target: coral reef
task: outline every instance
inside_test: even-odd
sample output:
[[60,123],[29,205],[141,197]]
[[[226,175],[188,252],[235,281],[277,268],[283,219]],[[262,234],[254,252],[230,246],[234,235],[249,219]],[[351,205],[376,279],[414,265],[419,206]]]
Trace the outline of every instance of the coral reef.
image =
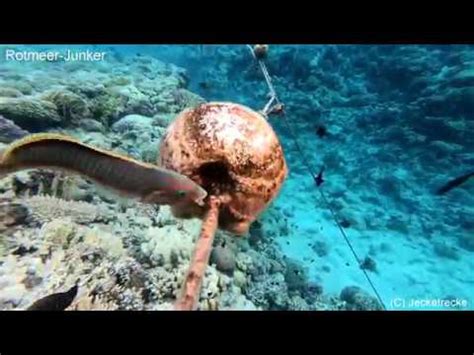
[[5,87],[1,87],[0,90],[0,97],[13,97],[13,98],[17,97],[21,97],[23,94],[18,90],[14,88]]
[[90,116],[89,108],[85,100],[84,100],[78,95],[74,93],[67,90],[50,90],[52,91],[47,91],[41,94],[41,99],[53,103],[57,107],[58,113],[62,120],[62,124],[66,124],[70,122],[75,122],[76,124],[78,120],[82,118],[86,118]]
[[69,201],[45,195],[36,195],[22,200],[23,204],[31,211],[33,218],[41,222],[46,222],[58,218],[69,216],[77,223],[86,225],[98,221],[105,221],[111,218],[107,207],[103,206],[99,206],[90,203],[79,201]]
[[[364,267],[387,307],[393,298],[463,298],[473,305],[474,196],[470,182],[440,197],[432,193],[449,178],[467,173],[474,167],[474,90],[474,49],[468,45],[439,46],[419,45],[344,45],[302,46],[270,45],[265,61],[287,113],[285,120],[271,117],[269,121],[281,141],[290,173],[278,199],[251,225],[248,234],[240,239],[222,231],[217,234],[211,260],[205,274],[198,310],[242,309],[247,310],[371,310],[382,309],[360,267]],[[46,294],[67,290],[79,279],[79,294],[69,310],[114,309],[170,310],[179,293],[199,230],[198,220],[175,218],[168,207],[148,207],[108,194],[82,178],[39,170],[0,176],[0,309],[24,309]],[[236,102],[258,110],[265,105],[267,90],[260,72],[245,46],[204,46],[140,47],[141,54],[119,48],[102,63],[60,62],[46,66],[42,63],[0,63],[0,147],[29,132],[50,131],[65,133],[94,146],[117,151],[154,164],[166,129],[183,109],[214,101]],[[323,190],[353,248],[363,262],[359,266],[314,184],[290,133],[295,132],[305,158],[316,172],[321,165],[325,167]],[[324,128],[326,133],[318,136],[318,127]]]
[[10,119],[23,128],[28,129],[40,129],[53,126],[61,122],[61,118],[57,111],[58,109],[53,103],[35,98],[26,98],[22,97],[18,98],[10,98],[0,97],[0,114]]
[[186,260],[189,260],[193,249],[193,239],[199,231],[199,224],[195,222],[193,227],[188,224],[189,228],[182,227],[177,234],[175,226],[166,226],[159,228],[151,227],[143,235],[144,239],[141,243],[141,249],[143,256],[147,257],[148,261],[151,265],[162,266],[168,267],[168,269],[174,268],[181,264]]
[[346,309],[351,310],[381,310],[382,308],[376,299],[360,288],[356,286],[350,286],[342,289],[340,296],[341,300],[346,301]]
[[[275,88],[286,107],[287,120],[297,134],[303,153],[298,150],[284,121],[276,119],[271,121],[283,142],[290,169],[289,181],[283,193],[281,205],[294,210],[294,216],[288,218],[299,226],[291,228],[292,239],[278,233],[277,240],[285,253],[309,266],[311,278],[322,280],[325,292],[338,293],[357,279],[357,285],[369,291],[360,270],[351,263],[353,257],[338,230],[334,229],[331,215],[325,211],[325,204],[314,193],[301,153],[312,167],[325,165],[326,180],[323,187],[349,239],[362,260],[369,249],[378,250],[375,285],[385,291],[387,299],[403,295],[408,298],[423,295],[442,297],[448,288],[468,299],[474,298],[474,291],[467,275],[474,264],[466,259],[472,251],[472,208],[474,197],[469,183],[441,199],[432,193],[449,176],[460,175],[472,170],[474,157],[471,153],[474,144],[472,73],[474,55],[473,46],[359,46],[271,46],[266,63],[274,79]],[[235,90],[226,90],[224,94],[234,98],[241,98],[249,105],[262,106],[265,89],[262,78],[245,59],[245,48],[222,46],[212,55],[215,62],[228,62],[217,70],[206,70],[206,83],[232,82]],[[324,250],[313,243],[321,238],[331,241],[329,254],[315,258],[302,246],[314,246],[314,253],[324,255]],[[208,99],[224,98],[219,90],[196,87],[196,91]],[[324,125],[328,133],[322,138],[314,133],[315,127]],[[238,92],[253,92],[253,96],[239,96]],[[258,244],[259,240],[251,236],[250,242]],[[340,281],[333,280],[336,272]]]

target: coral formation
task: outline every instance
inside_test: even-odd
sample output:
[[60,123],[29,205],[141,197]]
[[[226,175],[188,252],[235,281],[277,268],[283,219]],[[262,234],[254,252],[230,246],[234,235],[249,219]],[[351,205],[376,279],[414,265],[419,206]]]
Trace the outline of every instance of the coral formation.
[[110,218],[110,214],[106,206],[99,206],[90,203],[79,201],[69,201],[45,195],[36,195],[23,199],[22,201],[25,206],[30,209],[31,213],[36,220],[43,222],[49,221],[67,216],[73,219],[74,222],[86,225],[94,222],[106,220]]
[[57,111],[57,107],[51,102],[35,98],[26,98],[22,97],[18,98],[10,98],[0,97],[0,114],[12,120],[22,128],[29,129],[39,129],[52,126],[60,123],[61,118]]
[[0,97],[13,97],[13,98],[17,97],[21,97],[23,94],[18,90],[14,88],[4,87],[0,87]]
[[[414,298],[467,299],[472,310],[474,233],[472,184],[466,184],[440,197],[432,193],[448,179],[469,172],[474,164],[473,81],[474,52],[472,46],[389,45],[299,46],[276,45],[267,47],[265,61],[287,114],[284,119],[270,117],[268,121],[281,141],[290,172],[278,199],[251,225],[248,235],[239,240],[225,231],[217,232],[210,264],[206,270],[197,307],[202,310],[244,309],[249,310],[369,310],[382,308],[360,267],[364,267],[387,307],[396,308],[388,302],[395,297]],[[79,279],[79,295],[68,310],[117,309],[171,310],[179,295],[199,232],[199,220],[175,218],[168,207],[148,207],[110,195],[81,178],[37,170],[0,177],[0,309],[25,309],[42,296],[69,289]],[[0,150],[27,132],[52,131],[70,135],[85,143],[154,164],[165,132],[182,110],[208,102],[223,101],[240,103],[257,110],[264,106],[267,92],[262,76],[245,46],[214,46],[139,47],[140,56],[131,49],[114,48],[103,63],[59,62],[46,66],[42,63],[0,62]],[[317,194],[302,157],[316,170],[325,166],[324,192],[362,264],[354,258],[323,199]],[[295,147],[291,131],[295,132],[303,154]],[[325,127],[325,133],[319,136],[316,127]]]
[[78,120],[82,118],[88,118],[90,114],[87,103],[78,95],[70,91],[66,90],[52,90],[45,92],[40,96],[42,100],[48,101],[52,103],[57,107],[58,113],[62,120],[62,124],[66,124],[70,122],[75,122],[76,124]]
[[382,308],[376,299],[360,288],[356,286],[350,286],[342,289],[340,296],[341,300],[346,301],[346,308],[349,310],[381,310]]
[[147,257],[151,265],[162,266],[167,267],[168,269],[176,267],[181,264],[186,260],[189,260],[193,249],[193,237],[199,232],[199,224],[194,223],[194,227],[188,223],[188,227],[183,226],[177,234],[175,226],[165,226],[161,228],[150,227],[143,235],[144,239],[141,245],[141,251],[145,257]]

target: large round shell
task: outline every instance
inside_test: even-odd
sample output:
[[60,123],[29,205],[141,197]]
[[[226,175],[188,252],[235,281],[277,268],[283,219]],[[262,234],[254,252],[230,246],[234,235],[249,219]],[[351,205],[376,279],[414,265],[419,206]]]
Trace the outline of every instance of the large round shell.
[[[185,110],[170,125],[161,143],[158,164],[166,168],[176,171],[189,177],[208,191],[209,195],[218,196],[222,202],[219,223],[220,228],[239,234],[246,232],[250,225],[278,193],[288,173],[286,162],[281,145],[273,129],[262,115],[244,106],[232,103],[220,103],[214,102],[200,105],[196,108]],[[175,214],[198,214],[196,206],[179,206],[174,209]]]

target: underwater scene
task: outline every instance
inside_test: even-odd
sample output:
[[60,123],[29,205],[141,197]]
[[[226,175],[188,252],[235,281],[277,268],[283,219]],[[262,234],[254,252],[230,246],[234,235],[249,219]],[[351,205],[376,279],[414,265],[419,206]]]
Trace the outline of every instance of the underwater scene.
[[0,310],[474,310],[474,45],[4,45],[0,48]]

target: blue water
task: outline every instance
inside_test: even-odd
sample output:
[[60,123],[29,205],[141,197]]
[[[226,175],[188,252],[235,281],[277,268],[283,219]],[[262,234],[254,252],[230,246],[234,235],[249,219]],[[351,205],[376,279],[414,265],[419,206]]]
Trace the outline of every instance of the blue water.
[[[474,171],[474,45],[271,45],[266,63],[277,93],[286,110],[286,116],[270,116],[269,121],[282,143],[290,173],[279,196],[260,219],[263,225],[277,212],[286,217],[287,228],[275,225],[271,243],[284,255],[298,263],[307,271],[307,282],[321,285],[324,294],[339,296],[344,287],[357,286],[375,298],[377,291],[386,309],[474,309],[474,178],[440,197],[434,191],[450,179]],[[245,45],[179,45],[106,45],[102,46],[23,46],[29,50],[89,50],[105,52],[105,61],[82,62],[79,68],[86,76],[89,68],[101,66],[104,73],[112,72],[119,67],[111,63],[131,63],[138,58],[152,58],[184,69],[185,88],[208,101],[231,101],[260,111],[267,101],[268,88],[259,67]],[[62,74],[54,71],[62,62],[32,63],[7,61],[4,57],[0,62],[0,85],[15,79],[2,78],[3,68],[14,69],[34,83],[34,72],[41,71]],[[357,263],[368,257],[375,262],[375,269],[363,271]],[[310,172],[317,174],[323,165],[325,181],[318,189]],[[327,134],[321,137],[316,133],[319,126],[327,128]],[[49,90],[47,84],[34,86],[37,92]],[[153,116],[155,107],[150,112],[137,110],[140,115]],[[315,244],[322,246],[325,252],[317,253]],[[152,79],[154,74],[152,70],[143,74]]]

